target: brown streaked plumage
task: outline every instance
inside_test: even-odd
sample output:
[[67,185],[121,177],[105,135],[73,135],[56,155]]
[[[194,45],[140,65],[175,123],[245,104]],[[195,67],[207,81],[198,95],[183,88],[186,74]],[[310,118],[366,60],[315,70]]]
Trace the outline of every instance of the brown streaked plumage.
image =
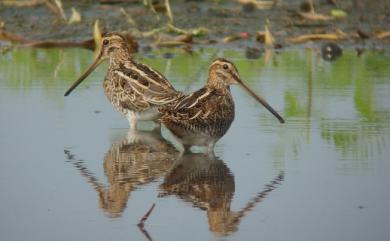
[[[176,91],[166,78],[159,72],[133,59],[131,50],[127,43],[126,37],[116,32],[106,34],[103,38],[98,56],[92,64],[66,92],[65,96],[69,95],[104,59],[109,59],[109,66],[103,84],[105,94],[109,100],[117,110],[128,118],[131,128],[135,129],[138,120],[156,120],[160,115],[157,109],[160,105],[169,103],[177,98],[182,94]],[[129,81],[138,81],[140,85],[146,87],[151,83],[150,91],[154,94],[154,101],[146,100],[142,92],[132,87]],[[164,95],[160,95],[157,93],[164,93]]]
[[158,178],[165,174],[180,154],[171,143],[164,139],[158,131],[146,131],[130,130],[127,136],[113,143],[104,156],[103,167],[107,182],[102,181],[92,172],[88,168],[86,164],[81,160],[76,159],[74,155],[69,151],[65,151],[68,161],[74,165],[81,174],[97,193],[101,209],[111,217],[119,217],[124,211],[133,191],[142,186],[158,180]]
[[[237,69],[232,62],[225,59],[220,58],[213,61],[209,69],[209,74],[206,86],[189,95],[176,95],[174,101],[169,100],[159,109],[162,114],[160,120],[178,139],[183,145],[186,152],[192,145],[207,146],[210,153],[212,153],[216,142],[227,132],[234,118],[234,102],[230,90],[230,85],[237,84],[244,88],[245,90],[265,107],[282,123],[284,123],[284,119],[264,100],[252,91],[240,78]],[[140,89],[148,101],[153,100],[155,94],[150,92],[150,88],[143,88],[139,82],[133,81],[129,81],[134,87],[134,89]],[[171,94],[168,93],[158,93],[157,97]]]
[[254,208],[257,204],[261,202],[275,189],[282,184],[284,177],[284,172],[280,173],[271,181],[266,185],[264,189],[251,198],[240,210],[232,210],[231,206],[235,191],[235,181],[234,176],[227,165],[221,160],[215,157],[211,157],[201,153],[184,153],[172,166],[165,176],[164,181],[160,186],[160,190],[159,197],[164,197],[170,195],[174,195],[184,202],[190,203],[192,207],[198,208],[207,213],[208,224],[210,231],[219,236],[229,235],[237,231],[240,223]]

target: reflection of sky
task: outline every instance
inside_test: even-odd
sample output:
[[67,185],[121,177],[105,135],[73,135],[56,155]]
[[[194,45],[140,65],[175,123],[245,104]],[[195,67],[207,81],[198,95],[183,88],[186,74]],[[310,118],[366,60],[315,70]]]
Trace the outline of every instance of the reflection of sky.
[[[287,118],[287,123],[282,125],[268,112],[237,86],[232,87],[236,105],[236,118],[230,130],[217,144],[216,152],[234,174],[236,189],[231,209],[238,210],[282,170],[286,172],[285,181],[249,214],[242,222],[237,233],[227,239],[248,240],[261,237],[267,240],[386,240],[390,235],[386,226],[390,221],[389,193],[387,189],[389,164],[386,160],[390,153],[389,127],[390,80],[386,71],[370,67],[371,56],[359,59],[348,53],[338,61],[326,64],[315,56],[292,51],[275,56],[279,66],[259,60],[247,62],[239,53],[231,53],[243,78],[277,110]],[[126,134],[127,121],[118,114],[106,100],[101,85],[105,70],[103,65],[70,96],[64,99],[63,92],[93,59],[88,51],[64,50],[62,54],[53,49],[47,52],[41,50],[35,55],[17,50],[0,59],[0,194],[0,240],[21,240],[27,238],[37,240],[68,240],[72,239],[99,240],[114,237],[128,240],[130,236],[138,240],[143,238],[134,225],[154,201],[158,205],[151,217],[149,231],[157,239],[209,240],[213,238],[208,232],[205,213],[172,197],[165,199],[156,198],[158,183],[152,183],[137,190],[132,194],[123,217],[114,221],[108,219],[100,212],[96,194],[65,159],[63,149],[69,149],[85,162],[90,170],[102,181],[106,180],[102,167],[103,157],[113,142]],[[168,64],[164,59],[145,59],[149,64],[174,77],[178,89],[200,87],[201,82],[179,84],[178,80],[186,81],[190,77],[204,82],[205,72],[196,77],[197,66],[207,57],[179,55]],[[351,66],[366,67],[366,74],[370,94],[360,98],[372,97],[369,108],[378,118],[370,120],[363,119],[354,97],[359,79],[349,80]],[[311,106],[309,100],[308,77],[312,68]],[[284,115],[293,103],[299,111]],[[340,73],[343,84],[338,86],[336,80],[336,70]],[[10,58],[12,54],[24,57],[17,60]],[[380,55],[374,64],[385,62]],[[34,56],[39,56],[40,63],[34,63]],[[197,237],[189,237],[186,233],[197,233]],[[27,78],[32,85],[26,85],[23,78]],[[58,74],[55,79],[53,73],[58,66]]]

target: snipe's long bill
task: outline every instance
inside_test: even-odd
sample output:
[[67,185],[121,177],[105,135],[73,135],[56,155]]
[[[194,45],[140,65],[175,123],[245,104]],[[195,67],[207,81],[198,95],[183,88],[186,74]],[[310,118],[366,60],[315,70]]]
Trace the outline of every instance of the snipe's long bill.
[[269,111],[278,119],[280,123],[285,123],[285,122],[284,118],[277,113],[277,111],[272,108],[268,102],[258,95],[243,82],[238,76],[238,75],[233,74],[233,77],[237,83],[238,84],[248,93],[260,103]]
[[103,58],[102,48],[99,52],[98,56],[96,58],[89,68],[75,81],[65,93],[64,96],[67,96],[87,77],[103,62]]

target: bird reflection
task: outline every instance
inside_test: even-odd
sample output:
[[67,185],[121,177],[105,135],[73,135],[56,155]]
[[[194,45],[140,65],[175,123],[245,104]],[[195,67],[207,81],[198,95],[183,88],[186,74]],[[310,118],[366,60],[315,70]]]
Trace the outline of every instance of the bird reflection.
[[100,207],[111,217],[118,217],[122,214],[126,207],[130,194],[136,187],[152,182],[168,170],[178,155],[178,152],[173,145],[164,139],[158,131],[144,131],[130,130],[127,136],[112,145],[105,155],[103,163],[104,172],[107,178],[108,186],[101,183],[88,169],[83,161],[75,160],[74,156],[69,151],[65,150],[67,156],[69,161],[74,164],[82,176],[84,176],[97,192],[99,196]]
[[174,195],[198,208],[207,212],[209,227],[210,231],[217,235],[228,235],[238,230],[239,223],[245,215],[253,209],[256,204],[260,202],[283,181],[284,176],[282,172],[266,186],[264,190],[260,192],[246,204],[243,208],[238,211],[231,211],[231,205],[235,190],[235,184],[234,175],[223,161],[215,157],[211,157],[200,153],[186,153],[175,162],[170,170],[165,176],[163,184],[160,185],[161,191],[159,195],[161,197],[169,195]]

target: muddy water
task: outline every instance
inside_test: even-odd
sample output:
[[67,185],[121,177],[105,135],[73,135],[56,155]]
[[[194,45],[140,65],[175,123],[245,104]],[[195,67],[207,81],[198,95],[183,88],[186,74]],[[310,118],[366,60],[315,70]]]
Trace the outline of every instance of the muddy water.
[[[214,56],[223,56],[234,61],[243,79],[284,116],[287,122],[283,125],[237,86],[232,88],[236,104],[236,118],[229,132],[216,145],[217,158],[213,159],[197,154],[178,157],[179,146],[165,128],[159,133],[150,131],[153,127],[150,122],[142,125],[143,132],[128,133],[128,122],[115,112],[104,96],[101,84],[106,68],[102,66],[68,97],[64,98],[62,93],[92,60],[92,53],[81,50],[41,50],[19,49],[0,57],[0,240],[229,240],[387,240],[390,235],[390,193],[388,189],[390,162],[390,81],[389,54],[365,53],[358,58],[354,52],[345,52],[343,56],[332,62],[323,61],[314,50],[292,50],[277,54],[268,54],[257,60],[247,60],[242,53],[232,51],[216,52],[211,49],[191,55],[177,53],[170,59],[164,59],[161,52],[145,55],[143,60],[169,77],[178,89],[190,91],[200,87],[206,78],[205,68]],[[136,225],[154,202],[155,207],[142,230]]]

